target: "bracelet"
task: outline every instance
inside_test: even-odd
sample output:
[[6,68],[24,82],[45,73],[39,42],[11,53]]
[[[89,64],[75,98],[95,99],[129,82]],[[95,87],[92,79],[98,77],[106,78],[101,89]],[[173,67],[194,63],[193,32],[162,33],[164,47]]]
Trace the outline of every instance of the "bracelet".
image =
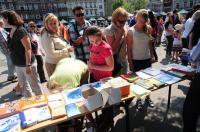
[[33,65],[29,64],[27,65],[25,66],[28,67],[32,66]]

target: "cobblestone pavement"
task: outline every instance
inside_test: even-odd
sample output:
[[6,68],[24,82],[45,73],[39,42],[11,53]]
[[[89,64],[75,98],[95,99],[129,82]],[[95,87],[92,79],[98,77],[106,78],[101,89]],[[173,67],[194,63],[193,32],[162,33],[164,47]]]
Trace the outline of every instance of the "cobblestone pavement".
[[[135,103],[135,99],[130,105],[130,109],[129,107],[130,115],[130,125],[132,132],[181,132],[182,130],[182,110],[184,99],[189,87],[189,81],[183,81],[179,83],[174,85],[173,85],[172,89],[171,98],[171,105],[167,118],[165,122],[162,122],[166,109],[168,93],[168,87],[152,92],[151,97],[151,98],[155,104],[155,108],[149,108],[145,107],[142,111],[138,112],[137,113],[134,105]],[[1,102],[16,99],[17,97],[12,91],[13,87],[17,84],[16,83],[12,83],[6,82],[7,76],[7,70],[4,56],[0,53],[0,90]],[[113,112],[116,114],[115,119],[115,126],[113,131],[116,132],[124,132],[125,130],[125,113],[123,107]],[[153,64],[153,68],[154,67],[160,68],[167,64],[171,63],[171,61],[165,58],[164,46],[161,46],[156,49],[158,54],[159,60],[159,61]],[[200,132],[200,128],[198,131]]]

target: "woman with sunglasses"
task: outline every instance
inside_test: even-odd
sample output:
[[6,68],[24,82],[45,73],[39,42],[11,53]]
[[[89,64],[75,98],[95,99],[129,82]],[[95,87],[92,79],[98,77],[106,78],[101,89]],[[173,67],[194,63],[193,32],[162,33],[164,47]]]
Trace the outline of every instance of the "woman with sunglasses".
[[[152,43],[151,31],[151,28],[148,24],[147,26],[148,18],[148,13],[146,9],[142,9],[140,10],[139,10],[136,16],[136,24],[132,27],[129,29],[126,40],[128,48],[127,47],[128,56],[128,60],[130,69],[132,72],[136,72],[143,69],[150,67],[151,67],[151,59],[153,56],[152,47],[151,43]],[[154,105],[149,96],[147,96],[145,101],[149,104],[150,107],[154,107]],[[141,110],[142,108],[142,106],[141,99],[138,99],[137,104],[137,110]]]
[[125,24],[126,24],[128,17],[128,13],[124,8],[120,7],[113,12],[112,17],[112,24],[106,28],[105,29],[103,34],[104,34],[108,43],[111,47],[113,52],[113,56],[114,58],[115,64],[113,72],[113,76],[119,75],[125,73],[127,73],[127,54],[126,49],[127,47],[125,42],[125,38],[127,33],[127,29]]
[[42,94],[41,86],[39,80],[36,67],[35,58],[31,50],[31,44],[30,39],[26,30],[23,26],[24,22],[20,16],[14,11],[10,10],[11,11],[5,11],[1,12],[1,16],[3,17],[3,20],[6,25],[11,27],[11,29],[10,33],[8,37],[8,47],[11,53],[11,59],[15,67],[18,78],[18,83],[19,81],[20,86],[22,86],[22,95],[25,97],[29,97],[34,95],[38,95]]
[[36,33],[37,31],[37,27],[35,23],[36,22],[30,21],[28,24],[28,30],[31,41],[36,43],[37,45],[36,51],[34,51],[34,53],[37,63],[37,71],[39,75],[40,81],[42,83],[47,81],[45,75],[43,67],[43,60],[42,56],[45,56],[45,54],[41,46],[40,41]]
[[68,52],[73,52],[73,49],[59,36],[61,36],[60,31],[58,18],[54,14],[50,13],[45,17],[44,22],[44,27],[41,32],[41,43],[44,50],[46,54],[45,63],[48,76],[50,77],[53,73],[55,69],[57,63],[62,59],[66,57],[70,57],[70,53]]

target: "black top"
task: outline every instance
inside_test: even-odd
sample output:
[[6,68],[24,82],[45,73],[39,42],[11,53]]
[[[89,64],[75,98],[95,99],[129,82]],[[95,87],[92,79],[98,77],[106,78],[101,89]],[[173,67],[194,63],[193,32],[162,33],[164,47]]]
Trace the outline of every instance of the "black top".
[[200,19],[198,19],[194,24],[193,28],[191,32],[193,33],[192,42],[192,47],[196,45],[197,45],[198,41],[200,37]]
[[[13,34],[13,36],[11,39],[9,34],[8,36],[8,47],[11,53],[11,59],[14,65],[22,67],[26,66],[26,62],[25,49],[21,41],[21,40],[24,36],[28,35],[28,33],[24,27],[23,26],[19,26]],[[31,63],[33,63],[35,59],[32,53],[31,58]]]

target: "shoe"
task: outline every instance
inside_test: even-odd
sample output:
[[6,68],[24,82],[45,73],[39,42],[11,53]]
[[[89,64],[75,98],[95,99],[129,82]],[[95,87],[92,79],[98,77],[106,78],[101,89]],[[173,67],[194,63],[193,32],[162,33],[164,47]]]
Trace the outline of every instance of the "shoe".
[[141,111],[143,109],[143,105],[141,100],[137,100],[136,105],[136,109],[137,111]]
[[8,76],[7,81],[12,81],[17,79],[17,76],[13,75],[15,76]]
[[46,78],[45,80],[41,80],[40,82],[42,83],[47,82]]
[[154,104],[152,100],[150,98],[146,98],[145,101],[148,105],[149,107],[154,108]]

